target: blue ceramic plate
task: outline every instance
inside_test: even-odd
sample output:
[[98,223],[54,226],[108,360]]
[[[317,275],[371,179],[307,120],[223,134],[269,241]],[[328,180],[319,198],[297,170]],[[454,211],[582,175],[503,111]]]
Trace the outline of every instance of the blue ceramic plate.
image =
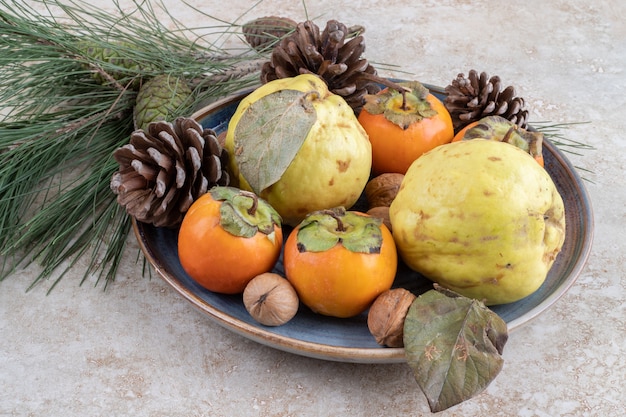
[[[367,313],[348,319],[336,319],[315,314],[302,305],[294,319],[280,327],[266,327],[253,320],[244,308],[241,296],[230,296],[213,293],[197,285],[184,271],[179,262],[177,252],[177,231],[134,222],[134,231],[144,254],[163,279],[185,298],[219,324],[247,338],[278,349],[310,357],[347,362],[372,363],[391,363],[404,361],[404,350],[400,348],[388,348],[379,346],[370,334],[366,324]],[[510,331],[523,325],[547,309],[567,291],[579,275],[589,255],[593,234],[593,218],[591,205],[583,183],[566,157],[551,142],[545,141],[544,146],[545,167],[552,177],[564,201],[566,216],[566,241],[542,287],[532,295],[518,302],[493,307],[494,311],[506,321]],[[249,91],[214,103],[199,111],[192,116],[206,128],[213,128],[218,134],[226,130],[228,122],[239,102]],[[418,294],[432,288],[432,283],[401,264],[399,268],[394,286],[402,286]],[[431,91],[442,98],[444,93],[441,88],[430,86]],[[281,259],[274,270],[279,273],[283,272]],[[285,230],[285,238],[290,230]]]

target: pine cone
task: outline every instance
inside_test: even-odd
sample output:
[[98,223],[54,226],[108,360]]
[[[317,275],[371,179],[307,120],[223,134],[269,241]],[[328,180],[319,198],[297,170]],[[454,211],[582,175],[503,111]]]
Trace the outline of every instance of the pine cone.
[[154,77],[142,85],[137,95],[133,113],[135,127],[138,129],[146,129],[149,123],[157,121],[163,121],[173,118],[173,114],[187,101],[192,94],[192,91],[183,79],[165,74]]
[[329,20],[324,30],[320,33],[319,27],[311,21],[306,21],[298,24],[294,33],[286,37],[274,48],[270,61],[265,63],[261,70],[261,82],[266,83],[276,79],[296,76],[305,73],[312,73],[318,75],[328,84],[330,91],[343,97],[357,113],[361,108],[366,94],[374,94],[381,90],[377,83],[380,78],[376,76],[376,69],[361,57],[365,49],[364,38],[360,33],[346,43],[346,39],[352,32],[343,24],[335,20]]
[[172,123],[162,121],[150,123],[146,130],[136,130],[131,134],[130,143],[119,148],[113,154],[119,165],[119,170],[112,177],[110,185],[117,198],[118,203],[126,208],[127,212],[139,221],[153,224],[158,227],[176,227],[194,200],[216,185],[229,185],[229,176],[226,170],[228,155],[219,143],[214,130],[204,128],[193,119],[180,117]]
[[271,16],[266,16],[248,22],[242,26],[242,30],[245,40],[250,46],[259,51],[263,50],[294,30],[298,24],[294,20],[285,17]]
[[155,69],[153,65],[138,62],[126,56],[123,51],[134,48],[131,44],[123,41],[117,42],[110,47],[105,47],[95,42],[86,41],[78,44],[77,46],[80,52],[88,62],[88,66],[92,71],[92,77],[100,84],[104,85],[113,83],[117,83],[124,87],[128,85],[133,89],[137,89],[141,86],[142,74]]
[[445,89],[447,96],[443,102],[451,115],[455,131],[459,130],[470,123],[491,115],[501,116],[523,128],[527,127],[528,111],[524,109],[525,103],[523,98],[515,96],[515,89],[511,85],[501,91],[501,79],[497,76],[489,77],[484,71],[479,75],[475,70],[471,70],[466,78],[461,72]]

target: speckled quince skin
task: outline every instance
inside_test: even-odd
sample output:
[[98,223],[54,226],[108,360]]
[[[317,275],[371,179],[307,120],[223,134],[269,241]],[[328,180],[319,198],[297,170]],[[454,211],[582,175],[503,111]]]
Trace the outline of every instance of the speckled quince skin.
[[507,143],[479,139],[440,146],[416,160],[407,172],[397,196],[389,210],[394,236],[400,256],[409,267],[443,286],[468,297],[486,301],[487,305],[505,304],[519,300],[535,292],[542,284],[563,244],[565,235],[565,217],[563,201],[550,176],[529,154]]
[[251,104],[265,96],[281,90],[292,90],[314,93],[308,95],[317,114],[317,118],[298,152],[280,179],[272,185],[256,193],[278,211],[282,218],[284,224],[295,226],[310,212],[338,206],[351,207],[360,196],[369,178],[372,158],[371,146],[366,133],[359,123],[352,109],[341,96],[333,94],[322,79],[312,74],[304,74],[296,77],[279,79],[267,83],[256,89],[242,100],[230,121],[225,141],[225,147],[230,155],[230,169],[242,189],[253,191],[239,170],[234,156],[236,147],[235,128],[242,118],[246,117],[246,110]]

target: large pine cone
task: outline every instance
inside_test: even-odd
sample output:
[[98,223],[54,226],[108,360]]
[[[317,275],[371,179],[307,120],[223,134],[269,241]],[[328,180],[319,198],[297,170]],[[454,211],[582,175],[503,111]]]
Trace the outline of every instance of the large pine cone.
[[357,112],[362,108],[365,94],[374,94],[381,90],[376,82],[377,78],[375,68],[361,57],[365,49],[364,37],[360,34],[345,42],[350,30],[343,24],[335,20],[330,20],[321,34],[319,27],[311,21],[300,22],[297,26],[295,32],[284,38],[273,50],[270,61],[265,63],[261,70],[261,82],[266,83],[276,79],[292,77],[305,73],[312,73],[321,77],[328,85],[330,91],[343,97],[352,108]]
[[180,224],[185,213],[193,202],[215,185],[229,185],[229,176],[226,170],[228,155],[219,143],[214,130],[204,128],[193,119],[180,117],[172,123],[162,121],[150,123],[146,130],[136,130],[131,134],[130,143],[115,150],[114,157],[119,165],[119,170],[112,177],[110,187],[117,196],[118,203],[124,207],[128,213],[139,221],[152,224],[158,227],[174,227]]
[[479,74],[474,70],[470,70],[467,78],[461,73],[444,89],[447,94],[444,103],[450,114],[456,132],[472,122],[491,115],[500,116],[505,118],[522,128],[527,127],[528,111],[524,109],[525,103],[522,97],[515,97],[515,89],[511,85],[501,91],[501,79],[497,76],[490,77],[484,72]]

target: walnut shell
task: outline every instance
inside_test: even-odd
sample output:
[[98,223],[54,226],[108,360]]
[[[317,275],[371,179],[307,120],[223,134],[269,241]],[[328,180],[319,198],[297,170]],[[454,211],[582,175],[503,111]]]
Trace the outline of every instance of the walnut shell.
[[377,207],[389,207],[395,198],[399,190],[404,175],[399,173],[384,173],[370,180],[365,187],[365,194],[370,208]]
[[264,325],[269,326],[278,326],[286,323],[294,317],[297,312],[299,305],[299,299],[295,290],[289,281],[276,273],[264,273],[257,276],[250,281],[245,288],[243,294],[243,302],[246,309],[255,320]]
[[387,228],[392,232],[392,227],[390,219],[389,211],[389,207],[385,206],[380,206],[378,207],[374,207],[368,210],[367,212],[370,216],[381,219]]
[[404,347],[403,337],[404,322],[410,306],[417,297],[409,291],[403,288],[395,288],[384,292],[376,298],[369,311],[367,321],[368,328],[371,333],[379,344],[391,347]]

